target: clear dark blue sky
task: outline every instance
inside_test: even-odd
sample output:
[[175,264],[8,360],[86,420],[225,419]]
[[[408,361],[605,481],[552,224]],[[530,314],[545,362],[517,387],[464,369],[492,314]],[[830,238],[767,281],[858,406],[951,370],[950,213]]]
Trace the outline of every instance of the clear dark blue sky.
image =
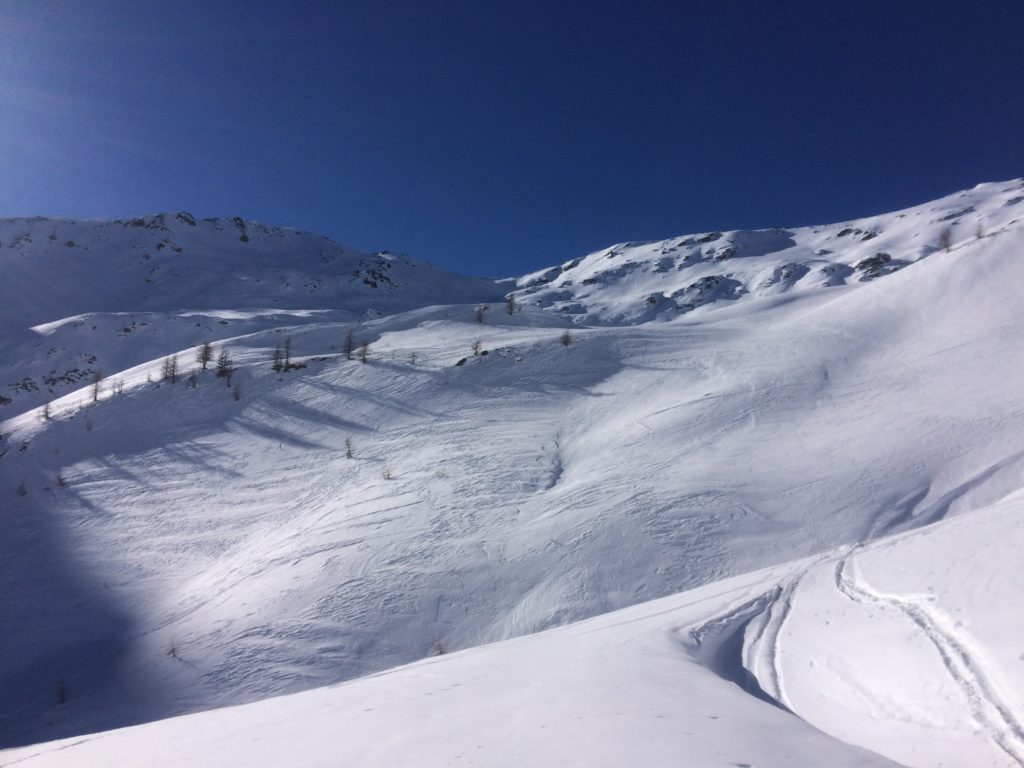
[[723,228],[750,228],[835,221],[918,203],[977,183],[1024,175],[1024,4],[1023,0],[746,2],[501,2],[477,1],[196,2],[0,0],[0,214],[110,218],[182,208],[202,216],[235,215],[317,231],[364,250],[393,249],[464,272],[501,276],[555,263],[615,242]]

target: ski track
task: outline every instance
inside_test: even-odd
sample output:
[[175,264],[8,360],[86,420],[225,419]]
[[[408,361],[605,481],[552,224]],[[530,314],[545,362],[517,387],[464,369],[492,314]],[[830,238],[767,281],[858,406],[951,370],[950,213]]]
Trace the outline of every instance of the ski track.
[[763,613],[777,597],[780,588],[776,588],[746,601],[725,613],[714,617],[689,629],[688,634],[694,649],[699,650],[710,637],[728,628],[732,624],[753,618]]
[[[775,699],[778,704],[791,712],[795,712],[786,693],[783,680],[781,639],[783,629],[792,611],[797,591],[804,576],[813,568],[824,562],[825,557],[818,557],[770,593],[763,612],[764,621],[758,626],[754,635],[744,639],[744,666],[757,679],[760,686]],[[769,681],[762,680],[757,671],[757,662],[758,658],[767,658]]]
[[1017,765],[1024,767],[1024,726],[1014,715],[1011,707],[1004,702],[992,685],[982,663],[972,654],[967,643],[956,636],[945,621],[915,599],[876,592],[854,574],[851,567],[852,553],[837,561],[835,572],[835,583],[840,592],[851,600],[860,604],[887,607],[897,610],[911,620],[934,646],[944,666],[964,696],[973,718],[986,735]]
[[[781,587],[776,598],[768,607],[767,620],[758,639],[766,644],[767,655],[770,661],[769,670],[772,688],[771,695],[785,708],[792,711],[792,706],[785,692],[782,669],[780,640],[784,625],[791,612],[796,590],[806,570],[805,569],[785,585]],[[776,614],[776,607],[780,608]]]
[[[747,621],[746,633],[753,631],[753,635],[744,638],[742,653],[742,665],[754,678],[763,691],[787,711],[794,711],[785,692],[781,661],[780,637],[784,626],[792,610],[796,591],[804,574],[820,560],[816,562],[796,574],[784,583],[745,602],[724,614],[715,617],[689,630],[689,635],[694,646],[697,650],[711,637],[721,634],[731,625]],[[767,680],[763,680],[757,669],[759,659],[767,659]]]

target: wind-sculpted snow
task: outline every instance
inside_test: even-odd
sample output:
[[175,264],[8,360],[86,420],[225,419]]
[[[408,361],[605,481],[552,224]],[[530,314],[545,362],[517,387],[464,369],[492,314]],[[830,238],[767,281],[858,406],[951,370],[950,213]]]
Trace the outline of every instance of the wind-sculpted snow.
[[[521,280],[509,307],[493,282],[413,278],[423,267],[394,261],[406,287],[347,282],[339,265],[332,289],[258,288],[251,304],[239,271],[247,247],[272,279],[272,244],[311,237],[247,224],[154,220],[87,227],[172,242],[189,254],[187,233],[228,239],[238,250],[213,269],[233,292],[224,303],[190,276],[188,303],[172,279],[128,307],[117,305],[138,291],[99,267],[84,285],[110,305],[83,306],[88,290],[21,318],[0,359],[14,381],[62,380],[9,398],[0,427],[0,506],[9,535],[0,539],[0,627],[19,629],[0,661],[0,744],[25,744],[343,682],[414,661],[545,630],[795,559],[810,558],[693,618],[686,630],[721,619],[697,658],[721,675],[779,703],[822,729],[875,751],[894,740],[927,741],[928,728],[949,726],[949,749],[1004,758],[1011,752],[976,743],[999,724],[964,705],[937,716],[926,703],[998,693],[998,711],[1020,720],[1019,681],[981,659],[995,632],[1014,637],[1014,626],[990,626],[972,640],[958,631],[946,654],[964,652],[977,677],[945,673],[935,640],[898,607],[861,604],[838,592],[831,563],[851,546],[934,523],[955,524],[1020,488],[1024,327],[1018,289],[1024,282],[1024,231],[1015,219],[1022,183],[984,186],[910,211],[827,227],[697,235],[659,243],[623,245]],[[813,698],[821,680],[802,666],[808,597],[823,589],[852,616],[835,668],[869,717]],[[859,661],[856,639],[873,632],[872,612],[891,614],[910,649],[932,659],[923,702],[913,696],[920,667]],[[854,556],[861,587],[896,600],[914,591],[881,580],[869,562],[888,549],[867,547]],[[194,372],[196,345],[207,338],[235,359],[230,386],[212,370]],[[55,260],[4,234],[0,258]],[[180,381],[163,381],[164,358],[178,353]],[[270,364],[288,339],[292,367],[274,372]],[[96,366],[107,375],[95,391],[89,384]],[[953,231],[948,249],[938,247],[945,227]],[[111,253],[114,266],[140,258]],[[912,726],[891,732],[889,717]],[[881,251],[892,259],[863,264]]]

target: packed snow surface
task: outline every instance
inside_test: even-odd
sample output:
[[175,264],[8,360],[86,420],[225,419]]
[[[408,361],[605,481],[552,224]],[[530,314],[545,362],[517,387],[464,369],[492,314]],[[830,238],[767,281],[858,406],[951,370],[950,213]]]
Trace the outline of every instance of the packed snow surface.
[[[624,244],[512,282],[463,278],[390,254],[365,257],[314,236],[232,220],[206,222],[169,215],[109,224],[36,220],[0,221],[0,265],[4,278],[0,474],[5,533],[0,543],[0,746],[24,745],[330,685],[346,684],[84,739],[0,753],[0,763],[130,764],[139,744],[166,745],[166,760],[223,762],[252,749],[252,764],[449,764],[571,763],[737,765],[1023,765],[1020,580],[1015,571],[1024,453],[1024,322],[1018,288],[1024,281],[1024,183],[988,184],[908,211],[815,228],[703,234],[649,244]],[[235,358],[230,387],[210,369],[189,380],[197,344],[208,339]],[[293,370],[273,371],[270,360],[288,338]],[[181,381],[161,380],[166,355],[180,360]]]

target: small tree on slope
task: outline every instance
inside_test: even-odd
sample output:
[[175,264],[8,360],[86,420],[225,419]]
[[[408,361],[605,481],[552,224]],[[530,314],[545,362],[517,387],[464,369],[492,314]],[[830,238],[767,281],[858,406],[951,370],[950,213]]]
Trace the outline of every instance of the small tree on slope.
[[197,349],[196,360],[203,371],[207,370],[208,364],[214,359],[214,351],[211,342],[206,341]]
[[221,378],[225,378],[228,386],[231,384],[231,378],[235,370],[231,355],[227,349],[222,349],[217,362],[216,375]]
[[353,331],[349,330],[346,335],[344,342],[343,349],[347,360],[353,360],[353,353],[355,349],[355,344]]
[[173,355],[165,358],[162,368],[162,379],[169,381],[173,384],[177,381],[177,355]]
[[100,385],[104,377],[102,371],[97,370],[92,373],[91,382],[92,385],[91,390],[92,402],[96,403],[99,399]]

